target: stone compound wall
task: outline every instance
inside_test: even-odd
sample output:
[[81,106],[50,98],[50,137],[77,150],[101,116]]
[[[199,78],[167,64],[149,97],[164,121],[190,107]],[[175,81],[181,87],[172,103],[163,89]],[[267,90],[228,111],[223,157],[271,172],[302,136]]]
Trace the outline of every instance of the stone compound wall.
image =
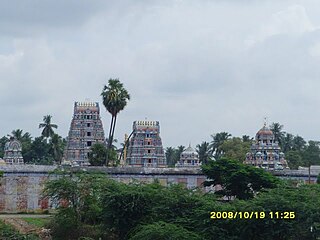
[[[0,213],[7,212],[40,212],[50,208],[50,202],[46,199],[42,199],[41,194],[44,184],[47,180],[56,178],[56,176],[50,173],[58,167],[54,166],[23,165],[8,166],[0,166],[0,171],[4,172],[2,179],[0,181]],[[73,171],[104,172],[109,177],[119,182],[128,183],[134,180],[142,182],[151,183],[157,178],[162,185],[167,185],[175,183],[182,184],[188,188],[203,187],[202,184],[206,179],[199,169],[177,168],[143,168],[121,167],[117,168],[97,167],[78,168],[72,168]],[[274,172],[274,175],[284,178],[294,179],[298,181],[308,182],[308,173],[305,171],[297,171],[288,171]],[[311,172],[311,182],[315,182],[319,172]],[[214,190],[218,190],[218,188],[206,188],[205,191]]]
[[[41,197],[41,193],[44,187],[44,183],[49,179],[54,179],[56,176],[50,173],[58,167],[52,166],[20,165],[13,166],[6,165],[8,166],[0,166],[0,171],[4,172],[3,177],[0,181],[0,213],[9,212],[41,212],[50,208],[50,203],[48,200]],[[197,170],[170,169],[130,168],[117,168],[95,167],[89,167],[85,168],[73,168],[74,171],[105,172],[107,176],[119,182],[128,183],[134,180],[137,180],[141,182],[151,183],[157,178],[161,184],[165,186],[172,183],[179,183],[189,188],[201,187],[201,185],[206,178]]]

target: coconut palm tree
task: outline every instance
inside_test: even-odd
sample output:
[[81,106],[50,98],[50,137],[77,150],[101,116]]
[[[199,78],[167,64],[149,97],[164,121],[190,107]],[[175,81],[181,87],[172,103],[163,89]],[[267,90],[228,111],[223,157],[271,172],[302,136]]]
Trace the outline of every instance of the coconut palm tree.
[[209,143],[205,141],[201,143],[196,146],[196,150],[199,155],[199,159],[203,164],[207,164],[210,159],[211,161],[211,154],[210,143]]
[[167,165],[172,166],[174,166],[175,158],[175,151],[176,151],[175,149],[171,147],[167,147],[165,150],[165,154],[167,163]]
[[61,164],[62,154],[63,156],[64,144],[62,138],[62,137],[57,134],[53,134],[50,143],[50,152],[52,153],[54,160],[57,164]]
[[103,99],[103,103],[106,109],[111,115],[112,116],[111,121],[109,132],[108,140],[108,149],[110,149],[112,145],[118,113],[124,109],[127,104],[127,101],[130,100],[130,96],[128,92],[123,86],[123,84],[118,80],[120,79],[109,79],[108,81],[108,85],[105,85],[101,94],[101,95]]
[[51,115],[47,115],[43,117],[43,123],[41,123],[39,124],[39,128],[43,128],[41,135],[46,138],[52,137],[54,134],[53,128],[57,128],[56,129],[59,127],[55,124],[52,124],[51,121],[52,117]]
[[212,154],[214,154],[214,158],[217,160],[221,157],[223,153],[220,147],[223,143],[231,137],[231,134],[227,132],[221,132],[213,135],[211,135],[212,139],[210,146],[211,150],[212,150]]
[[283,147],[282,140],[283,139],[285,134],[282,130],[283,130],[283,125],[282,125],[279,123],[272,123],[270,126],[270,130],[273,132],[275,139],[279,143],[280,147]]

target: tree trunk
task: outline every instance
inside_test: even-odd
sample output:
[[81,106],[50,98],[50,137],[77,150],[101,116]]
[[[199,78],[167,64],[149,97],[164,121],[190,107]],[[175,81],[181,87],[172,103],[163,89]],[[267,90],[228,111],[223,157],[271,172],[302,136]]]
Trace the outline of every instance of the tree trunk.
[[113,140],[115,129],[117,117],[117,115],[115,115],[114,118],[113,126],[112,131],[110,143],[110,149],[112,146]]
[[106,158],[104,164],[104,165],[108,166],[109,161],[108,157],[109,159],[108,152],[109,154],[110,145],[110,141],[112,141],[111,138],[112,129],[114,120],[114,116],[112,115],[111,123],[110,126],[108,139],[107,146],[107,151]]

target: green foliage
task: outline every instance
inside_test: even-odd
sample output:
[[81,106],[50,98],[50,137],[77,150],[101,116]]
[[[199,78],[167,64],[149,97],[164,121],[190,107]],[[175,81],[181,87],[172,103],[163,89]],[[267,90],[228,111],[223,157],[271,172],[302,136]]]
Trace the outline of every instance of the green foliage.
[[192,232],[187,230],[181,226],[161,221],[157,222],[155,222],[150,224],[139,226],[132,235],[129,239],[132,240],[165,240],[169,239],[174,240],[198,240],[203,239],[200,236]]
[[5,136],[3,136],[0,140],[0,158],[3,158],[4,154],[4,151],[5,145],[9,140],[9,138]]
[[[47,186],[50,190],[47,196],[51,196],[56,204],[64,200],[65,205],[58,208],[58,213],[54,218],[51,226],[55,237],[59,236],[62,239],[76,239],[80,238],[105,239],[211,239],[235,240],[249,239],[256,240],[268,239],[291,240],[300,239],[304,240],[313,239],[320,236],[318,229],[320,221],[319,207],[320,203],[320,185],[306,185],[298,186],[282,182],[272,189],[262,189],[269,184],[274,187],[272,182],[262,169],[244,169],[240,167],[236,176],[246,177],[252,180],[250,184],[252,189],[260,189],[259,194],[248,200],[237,200],[226,202],[216,199],[213,194],[192,190],[188,190],[179,185],[162,186],[157,183],[149,184],[124,184],[109,180],[100,175],[79,174],[62,176],[56,180],[52,180],[53,184]],[[267,216],[262,219],[209,219],[212,211],[219,212],[264,212]],[[296,219],[271,219],[268,215],[270,211],[275,212],[295,212]],[[237,166],[242,165],[237,161],[227,161],[230,166]],[[232,167],[229,175],[233,175],[236,171]],[[312,226],[313,232],[309,231]]]
[[[78,237],[84,227],[85,226],[90,225],[94,226],[101,222],[102,208],[100,199],[102,198],[102,193],[105,188],[105,186],[115,184],[109,181],[104,174],[70,173],[62,173],[58,179],[48,181],[43,192],[43,197],[50,198],[53,203],[58,206],[58,211],[50,225],[53,230],[53,234],[58,237],[60,237],[66,234],[72,239],[72,237]],[[92,231],[87,231],[87,234],[94,232],[98,233],[99,231],[96,230]],[[83,232],[84,236],[86,236],[86,232]]]
[[176,148],[174,148],[170,147],[166,148],[165,152],[167,163],[169,167],[174,167],[176,163],[180,160],[180,156],[183,151],[185,150],[185,146],[184,146],[181,145]]
[[221,145],[227,140],[231,137],[231,136],[232,135],[227,132],[221,132],[213,135],[211,135],[212,139],[211,145],[210,146],[212,150],[213,155],[214,153],[214,157],[217,161],[221,156],[222,158],[223,152],[221,148]]
[[227,158],[234,159],[238,160],[242,162],[245,160],[246,153],[247,153],[250,151],[251,141],[244,141],[240,138],[236,137],[234,137],[231,139],[225,140],[219,147],[218,149],[223,153],[222,155]]
[[210,147],[210,143],[203,141],[199,146],[199,143],[196,147],[196,150],[199,155],[199,161],[204,164],[206,164],[211,160],[212,152]]
[[25,235],[23,235],[21,234],[10,226],[5,224],[0,220],[0,239],[3,240],[36,240],[40,239],[36,236],[31,234]]
[[109,79],[108,81],[108,85],[105,85],[101,94],[103,101],[103,103],[106,109],[111,115],[112,116],[111,120],[109,133],[108,138],[108,145],[107,149],[109,150],[111,147],[113,142],[116,123],[118,113],[124,109],[127,104],[127,100],[128,102],[130,100],[130,96],[127,90],[123,87],[123,83],[120,82],[119,79]]
[[41,123],[39,124],[39,128],[43,128],[41,135],[42,137],[47,138],[52,137],[54,134],[53,128],[57,128],[56,129],[59,127],[55,124],[52,124],[51,121],[52,117],[51,115],[47,115],[43,117],[43,123]]
[[290,169],[298,169],[299,166],[303,166],[304,164],[302,158],[302,152],[297,150],[291,150],[286,153],[286,159],[288,160],[288,164]]
[[107,150],[104,144],[99,143],[95,143],[91,148],[91,153],[90,151],[88,158],[89,156],[89,161],[92,166],[100,166],[104,165],[105,162],[107,158]]
[[294,212],[295,218],[293,219],[271,219],[270,215],[263,219],[255,219],[239,221],[237,227],[242,230],[240,234],[241,239],[265,239],[269,240],[276,239],[298,239],[302,240],[317,239],[314,235],[320,236],[320,232],[310,231],[310,228],[316,229],[320,222],[320,214],[319,210],[320,198],[320,187],[315,185],[314,186],[310,186],[303,185],[299,187],[291,187],[283,185],[279,188],[276,188],[260,194],[258,197],[250,201],[240,201],[235,204],[238,209],[244,211],[263,211],[267,213],[272,212]]
[[320,184],[320,174],[318,174],[317,179],[317,184]]
[[23,218],[23,220],[29,223],[38,227],[42,227],[46,226],[49,222],[49,219],[45,218]]
[[51,140],[50,138],[49,147],[49,152],[53,158],[54,162],[58,164],[61,164],[62,157],[63,155],[63,151],[66,144],[66,143],[62,138],[62,137],[57,134],[53,134]]
[[[62,158],[64,148],[66,143],[64,139],[60,136],[56,134],[53,134],[51,139],[50,139],[49,143],[42,137],[37,137],[33,140],[29,132],[23,133],[22,129],[17,129],[12,131],[12,136],[21,142],[22,148],[22,154],[25,163],[31,164],[33,163],[46,165],[53,164],[53,162],[60,163]],[[5,144],[10,140],[5,136],[0,139],[0,158],[2,158],[4,154],[4,148]]]
[[215,185],[213,186],[220,185],[223,189],[215,193],[229,197],[236,197],[240,199],[248,199],[253,197],[256,192],[261,190],[264,188],[271,188],[276,187],[278,180],[273,176],[269,173],[261,169],[246,165],[243,164],[238,161],[225,158],[222,158],[216,161],[212,161],[207,164],[202,166],[202,170],[205,175],[212,180],[204,182],[206,186]]

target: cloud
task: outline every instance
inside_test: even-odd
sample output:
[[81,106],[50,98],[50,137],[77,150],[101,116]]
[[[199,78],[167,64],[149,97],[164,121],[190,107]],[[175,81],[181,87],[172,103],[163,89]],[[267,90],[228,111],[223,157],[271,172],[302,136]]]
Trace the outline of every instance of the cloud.
[[249,46],[262,41],[270,37],[281,34],[302,34],[306,32],[311,32],[316,30],[316,26],[313,25],[308,15],[307,15],[305,7],[301,5],[292,5],[283,10],[279,11],[273,14],[270,19],[269,19],[264,23],[262,25],[259,32],[249,37],[246,42]]
[[[253,136],[262,125],[265,115],[271,121],[283,123],[287,131],[310,138],[317,138],[318,126],[316,121],[319,117],[315,110],[320,99],[317,92],[319,88],[319,36],[317,10],[320,5],[310,1],[293,6],[291,1],[245,1],[241,3],[234,1],[137,1],[133,3],[129,1],[72,1],[68,2],[42,1],[35,11],[36,0],[23,9],[15,11],[12,3],[7,1],[0,15],[0,68],[0,105],[3,116],[0,120],[0,136],[7,134],[13,129],[21,128],[35,136],[39,135],[38,125],[44,115],[51,114],[54,122],[59,125],[58,133],[66,137],[70,125],[74,101],[82,101],[87,98],[101,103],[100,93],[109,78],[119,78],[133,97],[119,117],[115,136],[122,142],[124,133],[130,133],[133,121],[142,119],[159,120],[161,125],[161,135],[165,146],[186,145],[190,142],[195,145],[210,138],[210,134],[225,130],[236,136],[247,134]],[[111,118],[100,103],[106,133]]]

